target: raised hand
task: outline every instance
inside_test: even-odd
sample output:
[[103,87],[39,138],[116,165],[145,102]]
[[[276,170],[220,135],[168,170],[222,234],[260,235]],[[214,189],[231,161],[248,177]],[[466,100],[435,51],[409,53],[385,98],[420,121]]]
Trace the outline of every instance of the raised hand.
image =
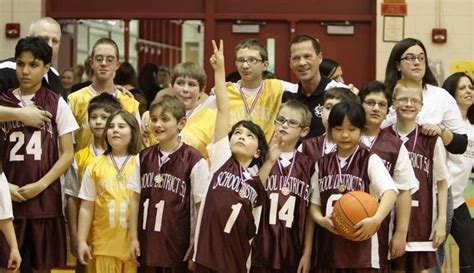
[[212,40],[213,52],[212,56],[210,58],[210,63],[214,70],[219,70],[224,69],[224,57],[223,50],[224,52],[223,39],[219,40],[219,47],[217,47],[216,41]]

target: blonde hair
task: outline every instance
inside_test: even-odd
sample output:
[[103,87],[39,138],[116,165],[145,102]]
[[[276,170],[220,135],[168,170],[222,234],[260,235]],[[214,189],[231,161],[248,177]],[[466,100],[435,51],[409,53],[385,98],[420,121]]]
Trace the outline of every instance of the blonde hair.
[[415,91],[419,94],[420,94],[421,101],[423,101],[422,83],[419,82],[411,79],[402,79],[398,80],[395,86],[393,92],[392,97],[395,101],[397,95],[399,91],[407,89],[411,91]]

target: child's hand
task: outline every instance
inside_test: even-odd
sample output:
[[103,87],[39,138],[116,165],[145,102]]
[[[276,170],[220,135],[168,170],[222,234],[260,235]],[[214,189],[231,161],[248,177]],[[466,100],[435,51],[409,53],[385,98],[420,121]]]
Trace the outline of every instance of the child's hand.
[[215,41],[213,39],[212,42],[214,52],[210,59],[210,63],[214,70],[219,70],[224,69],[224,57],[223,52],[224,48],[223,45],[223,41],[222,38],[219,42],[219,49],[217,46]]
[[21,257],[18,249],[11,249],[10,254],[10,256],[7,265],[7,269],[11,270],[16,271],[20,268],[21,261]]
[[131,256],[137,265],[139,265],[138,259],[141,255],[140,252],[140,248],[139,241],[137,240],[133,240],[131,243],[131,253],[130,251]]
[[27,201],[27,198],[26,198],[19,193],[19,189],[21,189],[17,185],[9,183],[9,188],[11,195],[12,201],[17,202],[22,202]]
[[[91,249],[90,248],[87,244],[86,242],[80,242],[78,248],[78,258],[81,263],[81,264],[86,265],[88,264],[88,261],[92,259]],[[87,261],[86,259],[87,257]]]
[[437,221],[430,235],[429,240],[432,240],[433,242],[432,246],[434,247],[432,248],[436,248],[439,246],[445,241],[446,237],[446,225],[445,221]]
[[282,151],[281,148],[283,144],[283,143],[281,140],[281,135],[277,132],[275,132],[270,143],[268,152],[267,153],[267,160],[269,160],[273,162],[276,162],[279,158],[281,154]]
[[362,220],[354,226],[357,230],[354,234],[355,240],[358,241],[363,241],[368,239],[374,235],[377,231],[380,225],[380,223],[376,218],[372,217],[368,217],[368,218]]
[[19,193],[24,197],[27,199],[30,199],[35,197],[39,194],[44,190],[45,190],[44,183],[37,181],[38,182],[31,183],[19,188],[18,193]]
[[394,259],[402,256],[405,252],[406,242],[406,238],[407,234],[402,232],[395,231],[395,232],[390,242],[390,255],[391,259]]
[[339,233],[335,230],[333,221],[332,220],[330,215],[323,217],[319,222],[318,224],[324,228],[325,228],[331,232],[336,235],[339,235]]
[[309,255],[303,255],[300,260],[297,271],[297,273],[308,273],[311,267],[311,256]]

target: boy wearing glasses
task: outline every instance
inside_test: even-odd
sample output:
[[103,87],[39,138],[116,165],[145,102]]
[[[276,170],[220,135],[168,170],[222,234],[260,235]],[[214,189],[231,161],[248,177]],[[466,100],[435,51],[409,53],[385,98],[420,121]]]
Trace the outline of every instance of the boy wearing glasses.
[[[380,126],[388,113],[388,109],[391,103],[390,95],[384,84],[378,81],[367,83],[358,94],[366,114],[366,127],[361,138],[361,142],[365,144],[371,151],[379,156],[395,182],[399,191],[395,210],[396,222],[395,232],[389,229],[389,219],[385,219],[378,233],[381,243],[385,244],[382,249],[390,249],[390,258],[394,259],[399,257],[405,253],[405,248],[411,209],[411,193],[416,192],[419,186],[410,162],[408,151],[401,140],[387,130],[381,130]],[[383,253],[382,257],[387,257],[387,253]]]
[[406,254],[392,261],[392,269],[396,271],[421,272],[436,266],[436,249],[446,238],[447,183],[448,174],[446,163],[446,155],[442,140],[436,136],[426,136],[421,133],[421,126],[417,124],[416,120],[422,106],[422,87],[420,83],[412,80],[402,79],[397,82],[393,92],[394,107],[397,115],[397,123],[385,130],[401,139],[408,152],[415,175],[419,182],[419,189],[412,196],[412,206],[406,246]]
[[93,72],[93,77],[92,84],[73,93],[68,96],[68,100],[74,115],[81,128],[75,132],[75,151],[78,151],[93,143],[93,135],[88,125],[87,111],[89,102],[93,97],[105,92],[110,94],[117,98],[122,105],[124,110],[134,115],[140,123],[139,109],[139,102],[132,97],[127,96],[118,91],[113,81],[115,73],[120,65],[118,45],[112,39],[106,38],[101,38],[94,43],[90,61]]
[[274,124],[268,121],[274,120],[278,111],[282,100],[283,91],[294,92],[297,90],[297,85],[279,80],[275,79],[269,79],[263,80],[263,72],[267,70],[269,64],[267,51],[263,45],[256,39],[246,39],[239,42],[235,49],[235,64],[241,77],[240,81],[227,86],[228,95],[230,110],[230,126],[244,119],[251,120],[260,126],[264,132],[267,140],[269,142],[274,131]]
[[262,221],[261,228],[255,238],[252,248],[252,267],[251,272],[257,273],[276,272],[309,272],[313,239],[314,222],[310,219],[306,222],[306,217],[311,193],[317,179],[313,177],[314,165],[309,157],[297,150],[300,141],[308,134],[311,121],[311,113],[303,103],[293,100],[282,104],[275,120],[275,136],[281,138],[281,156],[270,172],[266,185],[267,199],[263,206]]

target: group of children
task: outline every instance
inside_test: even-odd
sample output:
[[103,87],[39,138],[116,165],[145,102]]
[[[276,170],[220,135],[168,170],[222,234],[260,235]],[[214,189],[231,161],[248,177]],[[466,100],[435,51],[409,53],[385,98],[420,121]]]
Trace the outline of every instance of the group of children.
[[[415,119],[422,106],[422,86],[407,80],[399,80],[391,96],[382,83],[372,83],[362,88],[358,97],[342,87],[326,90],[322,118],[327,134],[313,138],[305,138],[310,130],[312,114],[302,102],[291,100],[281,105],[263,131],[253,120],[249,108],[230,128],[229,124],[239,114],[231,110],[231,95],[225,82],[223,43],[213,43],[214,53],[210,58],[215,80],[215,123],[212,141],[207,147],[207,157],[180,138],[189,115],[182,99],[172,95],[162,95],[150,107],[148,129],[158,143],[144,148],[137,102],[121,93],[113,83],[113,75],[118,65],[119,56],[116,44],[111,39],[100,39],[94,46],[91,58],[94,77],[90,86],[69,96],[69,105],[59,96],[41,86],[41,80],[50,64],[51,50],[41,38],[26,38],[19,41],[15,54],[20,87],[0,95],[0,104],[12,107],[25,107],[31,103],[53,114],[52,121],[39,129],[28,127],[20,122],[1,122],[0,150],[3,171],[0,181],[0,227],[4,234],[0,238],[0,268],[18,270],[22,254],[36,271],[47,271],[54,267],[65,266],[66,239],[61,196],[62,174],[66,173],[64,188],[67,199],[67,216],[72,252],[88,272],[186,272],[191,269],[197,272],[343,272],[422,271],[436,266],[435,249],[444,241],[446,234],[447,173],[443,145],[439,138],[422,135]],[[350,241],[337,234],[331,219],[332,206],[341,196],[350,191],[365,191],[379,199],[379,207],[375,215],[357,223],[356,241]],[[398,118],[396,124],[382,130],[380,126],[392,102]],[[241,56],[236,60],[244,65],[259,64],[261,56]],[[284,85],[272,81],[281,89],[277,97],[281,101]],[[71,135],[77,128],[81,125],[80,134]],[[239,88],[240,99],[247,100]],[[263,84],[249,87],[263,89]]]

